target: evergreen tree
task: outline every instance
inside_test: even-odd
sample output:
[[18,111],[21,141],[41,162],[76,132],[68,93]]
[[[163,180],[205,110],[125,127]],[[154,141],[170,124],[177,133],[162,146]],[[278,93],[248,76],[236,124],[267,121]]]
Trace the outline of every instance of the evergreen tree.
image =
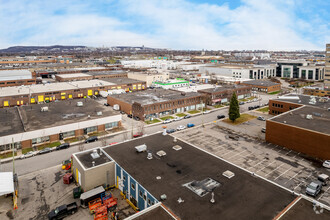
[[231,98],[229,109],[229,119],[234,122],[236,119],[240,117],[239,106],[237,98],[236,93],[234,92]]

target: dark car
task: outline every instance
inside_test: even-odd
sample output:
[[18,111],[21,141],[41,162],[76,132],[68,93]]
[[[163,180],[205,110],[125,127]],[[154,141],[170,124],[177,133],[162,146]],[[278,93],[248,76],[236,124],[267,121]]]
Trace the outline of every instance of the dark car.
[[128,114],[127,117],[132,118],[133,118],[132,114]]
[[107,103],[104,103],[105,106],[111,106]]
[[167,129],[166,131],[169,135],[169,133],[173,133],[177,130],[173,129]]
[[258,116],[257,119],[263,121],[265,121],[265,118],[261,116]]
[[187,119],[192,117],[190,115],[186,115],[185,117],[184,115],[184,119]]
[[74,202],[67,205],[64,205],[60,206],[53,210],[48,214],[48,219],[53,220],[58,219],[62,219],[66,217],[67,216],[74,214],[78,210],[78,206],[76,202]]
[[41,150],[37,153],[39,154],[43,154],[51,152],[53,150],[50,148],[45,148]]
[[120,111],[121,114],[125,114],[125,112],[124,111]]
[[143,136],[143,133],[142,132],[139,132],[135,134],[134,133],[133,138],[135,138]]
[[245,102],[239,102],[239,105],[241,105],[245,104]]
[[92,136],[88,138],[85,140],[85,144],[86,143],[94,142],[98,140],[98,137],[96,136]]
[[254,108],[255,107],[252,106],[248,107],[248,110],[253,110]]
[[225,115],[218,115],[217,118],[220,119],[225,118]]
[[63,144],[62,144],[56,147],[56,150],[60,150],[69,148],[70,146],[70,144],[69,143],[65,143]]
[[141,119],[137,116],[135,116],[132,118],[138,121]]

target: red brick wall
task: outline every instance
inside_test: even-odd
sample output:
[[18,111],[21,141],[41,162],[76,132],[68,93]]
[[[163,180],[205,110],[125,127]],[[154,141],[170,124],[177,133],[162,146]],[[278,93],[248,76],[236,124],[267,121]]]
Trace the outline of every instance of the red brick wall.
[[104,131],[105,129],[105,125],[98,125],[97,130],[100,131]]
[[21,142],[22,149],[27,148],[33,147],[32,146],[32,140],[26,140]]
[[[291,103],[275,100],[269,100],[269,114],[276,115],[286,112],[298,107],[303,106],[300,104]],[[277,108],[276,106],[277,104]]]
[[55,135],[50,135],[50,142],[54,142],[59,140],[59,134],[53,134]]
[[78,129],[80,130],[75,130],[75,136],[77,137],[85,135],[84,134],[84,133],[83,129]]
[[306,154],[313,157],[322,159],[327,160],[325,159],[330,159],[330,149],[329,151],[330,136],[324,134],[303,129],[295,127],[289,125],[267,120],[266,123],[266,141],[275,144],[285,147],[292,150]]
[[109,96],[107,98],[107,103],[111,106],[115,106],[113,105],[118,104],[120,106],[120,110],[125,112],[127,114],[131,114],[132,112],[132,105],[128,103],[122,101],[113,97]]

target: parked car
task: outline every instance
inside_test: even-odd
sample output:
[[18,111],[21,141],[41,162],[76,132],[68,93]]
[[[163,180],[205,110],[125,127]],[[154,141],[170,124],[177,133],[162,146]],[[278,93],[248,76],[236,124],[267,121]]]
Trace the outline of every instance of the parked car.
[[212,111],[207,110],[202,112],[204,113],[202,114],[207,114],[211,112]]
[[60,206],[50,212],[48,215],[49,220],[62,219],[66,217],[67,216],[74,214],[78,210],[78,206],[76,202],[74,202],[69,204]]
[[45,148],[41,150],[37,153],[39,154],[43,154],[51,152],[53,150],[50,148]]
[[124,111],[120,111],[121,114],[125,114],[125,112]]
[[94,142],[98,140],[98,137],[96,136],[92,136],[88,138],[85,140],[85,144],[86,143]]
[[325,160],[323,163],[323,167],[328,168],[330,168],[330,160]]
[[195,125],[191,123],[188,123],[187,126],[187,128],[194,127]]
[[132,118],[133,118],[132,114],[127,114],[127,117]]
[[163,124],[166,124],[171,122],[173,120],[169,119],[167,119],[163,121]]
[[218,114],[217,119],[221,119],[225,118],[225,115],[219,115]]
[[23,159],[35,156],[36,154],[36,152],[34,151],[30,151],[20,156],[20,159]]
[[177,130],[182,130],[186,128],[184,125],[179,125],[177,128]]
[[166,131],[169,135],[169,133],[173,133],[177,130],[173,129],[167,129]]
[[135,138],[143,136],[143,133],[142,132],[139,132],[135,134],[134,133],[133,138]]
[[111,106],[107,103],[104,103],[105,106]]
[[113,145],[119,143],[117,142],[112,142],[114,143],[110,143],[109,145]]
[[185,117],[184,115],[184,119],[187,119],[192,117],[190,115],[186,115]]
[[172,120],[174,121],[178,121],[183,119],[183,117],[176,117]]
[[307,187],[306,190],[306,194],[311,196],[316,197],[321,191],[322,187],[322,183],[319,181],[315,181],[311,182]]
[[261,131],[262,133],[266,133],[266,128],[262,128]]
[[245,102],[239,102],[239,105],[241,105],[245,104]]
[[138,121],[141,119],[137,116],[133,116],[133,120],[134,119]]
[[329,182],[329,176],[325,174],[321,174],[319,175],[318,176],[318,181],[320,181],[324,187],[325,185],[326,187],[328,180]]
[[70,144],[69,143],[66,143],[62,144],[56,147],[56,150],[66,149],[70,147]]
[[263,121],[265,121],[265,118],[261,116],[258,116],[257,119]]

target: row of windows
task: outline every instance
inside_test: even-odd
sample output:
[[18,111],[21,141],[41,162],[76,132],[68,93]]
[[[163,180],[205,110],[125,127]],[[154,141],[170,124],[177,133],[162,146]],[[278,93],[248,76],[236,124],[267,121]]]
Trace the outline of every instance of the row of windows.
[[272,114],[276,114],[277,115],[282,113],[284,113],[279,111],[273,110],[272,110]]
[[[182,100],[175,102],[171,103],[167,103],[156,105],[155,105],[144,107],[144,110],[145,112],[158,110],[165,109],[166,109],[177,106],[177,105],[181,105],[195,103],[200,99],[198,98],[193,98],[189,99]],[[137,110],[139,110],[138,108]]]
[[282,104],[272,103],[272,106],[275,107],[279,108],[283,108],[283,105]]
[[[7,144],[5,145],[0,145],[0,151],[4,151],[11,150],[12,148],[12,144]],[[21,149],[21,142],[15,142],[14,145],[14,149]]]
[[47,142],[51,139],[50,138],[49,136],[44,136],[46,137],[41,137],[32,139],[32,144],[37,144]]
[[105,124],[105,128],[106,130],[109,129],[113,128],[118,126],[118,122],[111,122],[113,123],[109,123]]

